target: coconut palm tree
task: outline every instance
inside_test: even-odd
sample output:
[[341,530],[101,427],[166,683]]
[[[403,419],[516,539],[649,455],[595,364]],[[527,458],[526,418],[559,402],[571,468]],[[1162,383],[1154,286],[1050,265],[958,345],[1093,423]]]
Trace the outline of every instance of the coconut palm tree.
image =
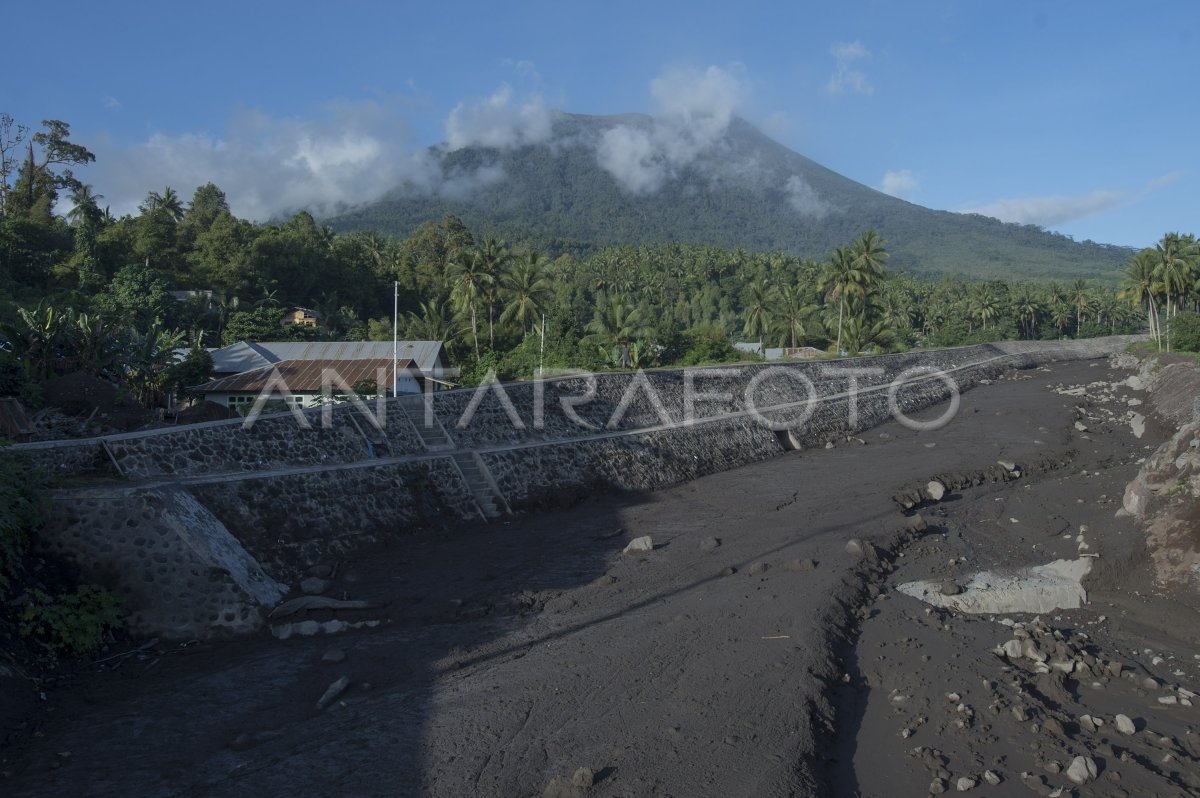
[[1038,318],[1043,309],[1034,291],[1027,286],[1022,286],[1014,299],[1014,309],[1023,334],[1028,340],[1036,337]]
[[1159,331],[1157,303],[1158,283],[1156,276],[1158,261],[1157,252],[1152,249],[1144,249],[1134,255],[1123,271],[1119,296],[1138,306],[1145,306],[1149,331],[1161,348],[1161,336]]
[[525,333],[527,322],[536,323],[536,319],[549,302],[551,293],[547,259],[535,251],[531,251],[526,257],[514,263],[501,276],[500,282],[504,292],[508,299],[500,318],[502,324],[516,322]]
[[810,300],[808,293],[797,285],[786,285],[777,292],[773,313],[777,321],[778,339],[781,345],[796,347],[799,340],[806,338],[809,325],[819,311],[819,306]]
[[67,218],[73,225],[80,226],[87,224],[98,225],[103,219],[103,213],[98,206],[98,201],[104,196],[93,193],[91,185],[81,183],[72,190],[70,198],[73,206],[67,214]]
[[648,336],[651,332],[639,310],[618,297],[606,303],[597,309],[596,315],[586,327],[591,340],[602,345],[606,350],[615,347],[620,350],[620,367],[627,368],[631,363],[631,346],[636,339]]
[[179,196],[170,186],[166,186],[162,195],[155,191],[151,191],[139,209],[144,215],[160,209],[166,212],[176,223],[184,217],[184,206]]
[[478,331],[478,309],[481,302],[485,301],[488,292],[495,282],[495,277],[488,270],[482,254],[477,250],[461,250],[449,264],[448,272],[451,285],[451,299],[456,311],[469,316],[474,348],[477,360],[480,355]]
[[1084,309],[1087,309],[1091,301],[1089,286],[1085,279],[1076,279],[1070,290],[1070,300],[1076,311],[1076,336],[1082,326]]
[[776,304],[775,290],[767,278],[751,283],[743,312],[744,321],[743,328],[743,335],[747,336],[747,340],[754,340],[766,335],[774,320],[773,315]]
[[419,303],[419,313],[411,311],[407,312],[404,326],[405,334],[410,340],[455,341],[461,335],[462,327],[445,305],[438,298],[432,298],[428,301]]
[[831,299],[838,302],[837,351],[842,352],[842,331],[847,302],[847,295],[854,294],[861,295],[865,293],[865,280],[858,261],[849,247],[840,247],[834,250],[818,278],[817,289],[825,294],[827,302]]

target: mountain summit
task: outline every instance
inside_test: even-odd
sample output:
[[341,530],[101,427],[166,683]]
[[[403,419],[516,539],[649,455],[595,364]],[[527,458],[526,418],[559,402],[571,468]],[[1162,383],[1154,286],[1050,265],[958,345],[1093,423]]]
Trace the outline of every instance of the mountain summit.
[[779,144],[740,118],[658,119],[636,114],[597,116],[558,113],[536,144],[517,136],[515,146],[434,147],[428,152],[442,176],[435,184],[400,186],[381,199],[326,220],[337,231],[368,229],[405,236],[423,221],[455,213],[473,230],[517,240],[532,240],[547,248],[681,241],[760,251],[781,251],[818,259],[866,229],[876,229],[887,242],[891,266],[927,276],[1050,278],[1111,277],[1132,252],[1126,248],[1073,240],[1032,225],[1007,224],[985,216],[933,210],[884,194],[847,178]]

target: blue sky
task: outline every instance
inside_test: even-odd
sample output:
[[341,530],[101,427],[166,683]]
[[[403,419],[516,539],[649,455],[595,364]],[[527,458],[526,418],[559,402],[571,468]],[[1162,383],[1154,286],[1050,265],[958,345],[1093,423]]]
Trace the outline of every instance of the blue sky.
[[185,196],[210,178],[227,191],[235,212],[260,219],[286,206],[367,200],[423,169],[422,148],[441,141],[537,140],[549,112],[670,114],[682,102],[686,111],[742,115],[784,144],[846,176],[929,207],[984,212],[1011,221],[1036,223],[1083,239],[1145,247],[1168,230],[1199,232],[1196,80],[1200,75],[1200,7],[1190,2],[903,2],[779,3],[637,2],[315,3],[60,3],[51,14],[25,2],[5,10],[7,71],[0,107],[25,124],[62,118],[99,160],[79,173],[117,212],[131,211],[147,192],[169,184]]

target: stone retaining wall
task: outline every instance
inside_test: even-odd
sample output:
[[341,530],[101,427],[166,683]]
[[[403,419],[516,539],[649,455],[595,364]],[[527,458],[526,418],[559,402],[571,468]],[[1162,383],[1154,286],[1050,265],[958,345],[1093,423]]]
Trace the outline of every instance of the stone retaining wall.
[[[173,637],[243,633],[260,627],[262,615],[309,566],[368,542],[477,516],[479,505],[450,453],[429,452],[407,413],[393,400],[387,410],[388,459],[374,460],[366,438],[350,419],[351,407],[334,407],[332,426],[322,429],[318,411],[309,411],[313,429],[300,429],[289,413],[262,418],[247,430],[236,420],[83,441],[20,446],[58,476],[81,476],[105,467],[108,446],[130,484],[56,490],[53,515],[42,538],[47,546],[76,560],[86,577],[116,587],[126,600],[136,631]],[[579,377],[504,386],[521,423],[514,426],[497,394],[487,394],[469,425],[457,425],[477,393],[468,389],[435,394],[432,407],[458,451],[478,454],[507,505],[523,509],[592,489],[654,490],[873,427],[890,416],[887,384],[913,366],[948,370],[963,391],[1010,368],[1026,368],[1061,359],[1101,357],[1126,348],[1128,338],[1079,342],[1020,342],[837,361],[598,375],[593,402],[572,405],[568,401],[588,394],[589,382]],[[945,400],[952,389],[940,378],[908,382],[895,396],[906,414]],[[751,401],[760,408],[782,405],[763,414],[774,423],[794,421],[807,392],[807,378],[819,397],[805,423],[777,433],[749,415],[746,386],[759,381]],[[850,424],[849,378],[829,373],[838,368],[875,369],[858,377],[857,422]],[[681,424],[689,390],[695,394],[700,423]],[[545,392],[540,426],[534,409],[539,390]],[[572,411],[592,426],[582,426],[570,417]]]
[[208,481],[190,485],[188,490],[224,524],[274,577],[294,584],[307,567],[334,559],[364,543],[406,535],[416,528],[435,528],[479,516],[468,488],[452,460],[444,457],[411,462],[391,463],[259,477],[241,477]]
[[84,580],[104,584],[116,592],[129,612],[128,622],[133,632],[177,638],[251,632],[263,623],[259,607],[274,605],[287,589],[269,575],[213,515],[184,489],[173,486],[140,490],[84,489],[57,492],[52,497],[50,516],[39,536],[40,545],[76,564]]

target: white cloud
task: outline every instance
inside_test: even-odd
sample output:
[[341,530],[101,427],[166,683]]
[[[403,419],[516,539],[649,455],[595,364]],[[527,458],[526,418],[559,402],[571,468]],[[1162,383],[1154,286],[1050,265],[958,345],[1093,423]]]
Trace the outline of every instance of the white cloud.
[[919,189],[919,182],[908,168],[895,171],[886,171],[881,181],[879,188],[882,192],[901,199],[910,200],[914,197]]
[[736,109],[747,91],[746,82],[739,77],[740,65],[725,69],[712,65],[704,70],[689,68],[669,69],[651,82],[650,89],[659,111],[649,125],[621,124],[605,132],[597,148],[597,162],[627,190],[636,194],[656,191],[667,179],[714,146],[725,133]]
[[1002,221],[1050,227],[1097,214],[1125,205],[1135,204],[1182,177],[1183,172],[1172,172],[1147,181],[1141,188],[1134,190],[1120,190],[1096,189],[1084,195],[1014,198],[999,199],[990,203],[964,208],[963,213],[976,213],[996,218]]
[[120,110],[123,106],[119,100],[113,96],[108,94],[106,94],[101,97],[101,102],[104,107],[110,110]]
[[[553,114],[545,107],[541,94],[533,94],[521,101],[513,102],[514,92],[511,86],[505,81],[489,97],[468,102],[460,102],[450,113],[445,123],[445,136],[448,149],[453,150],[476,146],[504,149],[543,142],[550,138],[552,132]],[[529,62],[518,62],[517,68],[524,64]]]
[[387,191],[405,183],[425,191],[438,190],[443,178],[439,165],[410,139],[403,121],[389,108],[375,102],[334,102],[312,119],[273,116],[252,109],[232,116],[223,135],[157,132],[141,144],[123,147],[104,141],[94,148],[98,158],[83,178],[104,195],[115,213],[134,213],[148,191],[170,185],[187,201],[195,187],[211,181],[225,191],[234,214],[261,221],[276,215],[303,208],[322,214],[377,198]]
[[805,179],[798,175],[793,175],[786,181],[784,190],[787,195],[789,204],[799,215],[821,219],[828,215],[832,209],[828,202],[822,199]]
[[657,149],[650,132],[627,125],[619,125],[603,133],[597,148],[597,158],[600,166],[611,174],[625,189],[634,194],[652,193],[660,188],[667,176],[667,167]]
[[863,95],[872,95],[873,89],[864,72],[857,68],[856,62],[869,57],[871,53],[857,40],[850,43],[837,43],[829,50],[835,59],[835,69],[827,84],[826,89],[829,94],[838,95],[848,92]]
[[1053,226],[1109,210],[1123,203],[1128,196],[1126,192],[1111,190],[1096,190],[1084,195],[1016,198],[1000,199],[985,205],[970,208],[963,211],[993,217],[1005,222]]

